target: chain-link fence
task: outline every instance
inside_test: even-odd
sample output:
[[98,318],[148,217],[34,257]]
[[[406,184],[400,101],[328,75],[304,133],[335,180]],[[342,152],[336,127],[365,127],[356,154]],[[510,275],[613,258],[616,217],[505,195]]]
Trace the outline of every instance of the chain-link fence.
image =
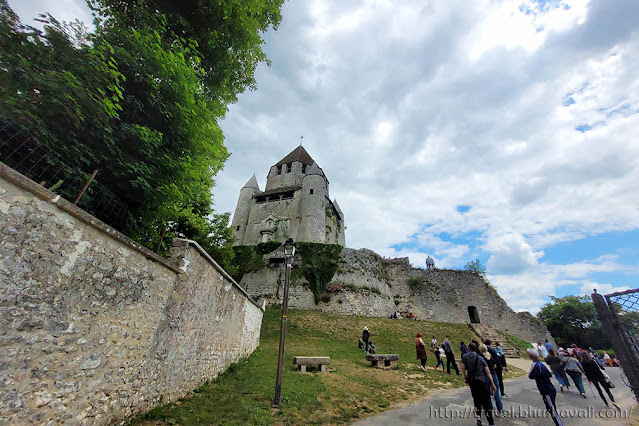
[[99,181],[99,171],[97,179],[92,179],[95,175],[65,163],[60,155],[38,142],[36,138],[12,123],[0,123],[0,161],[39,184],[71,202],[75,202],[79,207],[116,229],[125,232],[134,225],[132,215],[124,203]]
[[622,378],[625,384],[631,388],[637,400],[639,401],[639,288],[627,291],[609,294],[604,296],[595,293],[591,296],[603,327],[611,342],[623,370]]

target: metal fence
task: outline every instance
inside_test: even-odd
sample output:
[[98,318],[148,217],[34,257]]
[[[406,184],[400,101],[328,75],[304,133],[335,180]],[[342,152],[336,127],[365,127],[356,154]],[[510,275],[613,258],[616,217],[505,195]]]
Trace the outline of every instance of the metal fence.
[[92,179],[96,175],[65,163],[59,154],[48,147],[39,143],[37,139],[14,124],[4,122],[0,124],[0,161],[39,184],[71,202],[75,203],[81,208],[116,229],[125,232],[134,225],[133,217],[127,206],[104,185],[98,179]]
[[623,370],[622,378],[625,384],[631,388],[637,400],[639,401],[639,288],[627,291],[614,293],[603,296],[596,292],[592,294],[592,299],[603,327],[612,344]]

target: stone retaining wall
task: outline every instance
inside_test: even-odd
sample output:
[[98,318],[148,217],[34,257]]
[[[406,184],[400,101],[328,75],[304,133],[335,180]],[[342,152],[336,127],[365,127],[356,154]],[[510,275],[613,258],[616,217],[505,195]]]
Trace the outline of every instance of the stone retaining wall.
[[213,379],[231,363],[251,353],[258,345],[263,310],[195,242],[176,240],[170,260],[163,259],[64,200],[0,163],[0,424],[104,424],[119,420],[181,397],[207,380]]
[[[530,342],[552,340],[552,336],[541,322],[528,313],[515,313],[490,285],[476,273],[467,271],[413,268],[407,258],[385,259],[369,249],[353,249],[345,248],[340,255],[340,265],[331,283],[340,285],[342,290],[330,294],[330,300],[315,304],[313,296],[304,278],[292,283],[290,294],[290,306],[301,309],[320,310],[326,312],[375,317],[389,316],[395,310],[412,312],[420,319],[461,324],[470,322],[469,307],[475,307],[482,323]],[[270,265],[260,270],[245,274],[241,282],[251,297],[264,299],[268,303],[276,303],[281,297],[284,269],[277,265]],[[407,282],[411,276],[422,281],[421,285],[410,287]]]

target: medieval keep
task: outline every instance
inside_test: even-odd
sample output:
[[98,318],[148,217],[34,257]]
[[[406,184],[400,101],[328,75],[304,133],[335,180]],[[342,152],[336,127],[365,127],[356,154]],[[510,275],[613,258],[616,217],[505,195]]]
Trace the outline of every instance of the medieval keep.
[[345,245],[344,216],[336,200],[331,201],[329,197],[329,182],[322,170],[303,147],[299,146],[269,169],[265,191],[261,191],[254,175],[241,190],[233,218],[232,226],[237,238],[236,245],[255,245],[261,242],[276,241],[283,242],[290,238],[297,241]]

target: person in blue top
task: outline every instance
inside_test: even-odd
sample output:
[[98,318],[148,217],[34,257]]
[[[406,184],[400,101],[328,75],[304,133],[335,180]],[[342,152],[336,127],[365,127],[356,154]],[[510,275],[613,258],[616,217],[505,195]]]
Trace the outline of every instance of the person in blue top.
[[543,363],[539,361],[539,353],[536,349],[530,348],[527,350],[529,358],[532,362],[531,368],[529,374],[529,378],[535,380],[538,389],[541,395],[547,411],[549,412],[556,426],[563,426],[561,419],[557,411],[555,400],[557,392],[551,381],[552,375],[548,369]]
[[546,347],[547,351],[554,351],[555,349],[552,344],[552,343],[547,340],[546,338],[544,346]]

